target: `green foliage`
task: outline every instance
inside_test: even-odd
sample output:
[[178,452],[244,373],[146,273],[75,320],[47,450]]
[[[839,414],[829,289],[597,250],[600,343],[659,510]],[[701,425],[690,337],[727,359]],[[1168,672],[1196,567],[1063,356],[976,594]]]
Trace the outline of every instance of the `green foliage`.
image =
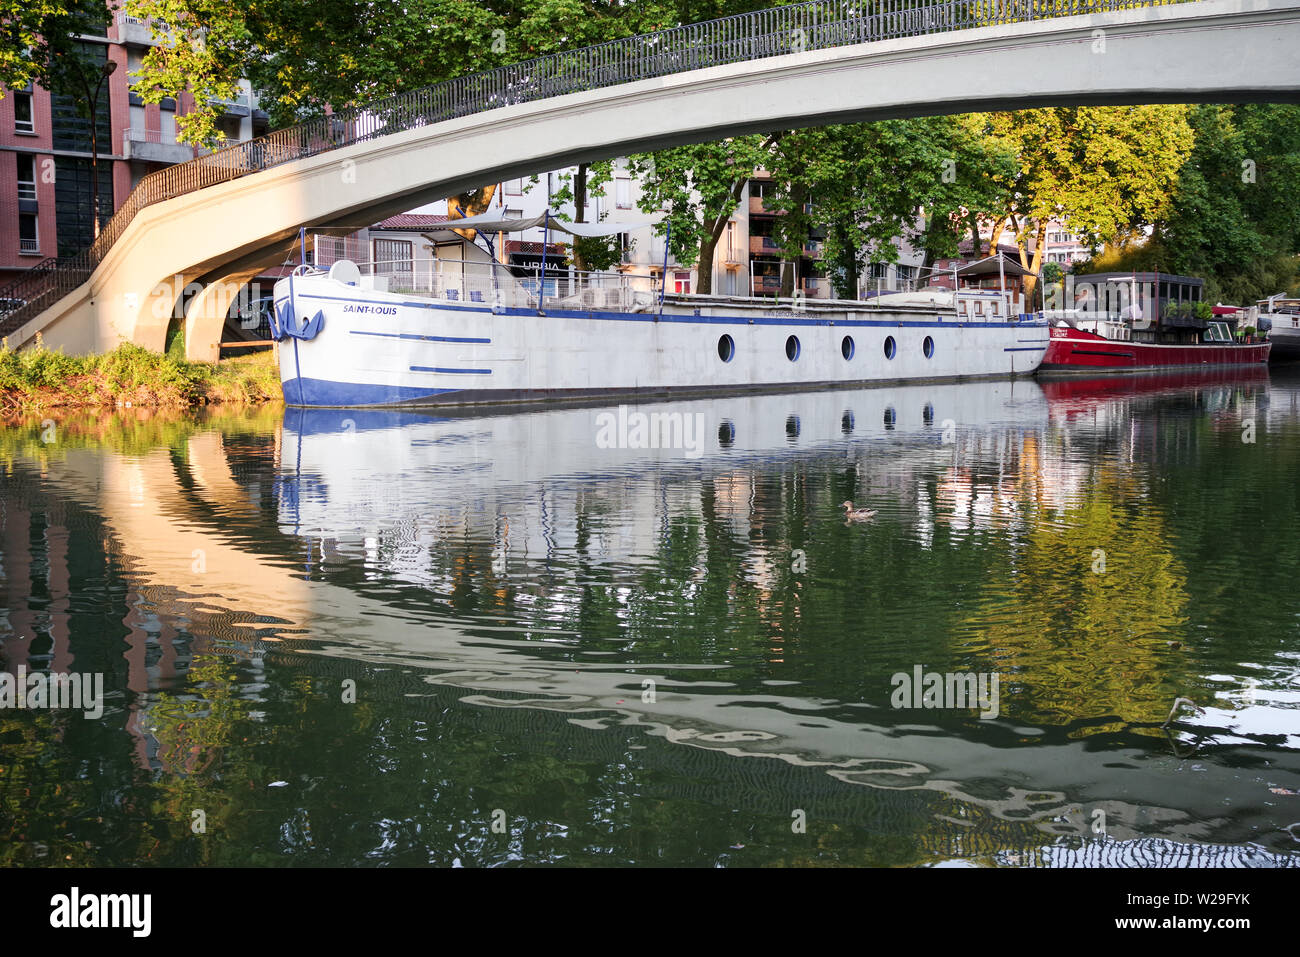
[[1207,277],[1213,283],[1215,298],[1247,303],[1282,290],[1300,289],[1296,254],[1300,252],[1300,107],[1288,104],[1251,104],[1235,106],[1199,106],[1190,115],[1196,136],[1195,147],[1179,173],[1169,215],[1159,226],[1152,246],[1170,271]]
[[645,213],[664,213],[656,232],[661,236],[669,231],[670,253],[683,265],[701,264],[698,288],[700,292],[711,292],[711,260],[713,247],[737,205],[745,184],[755,169],[770,160],[772,147],[778,138],[751,135],[729,138],[718,142],[687,145],[629,157],[629,170],[641,180],[642,192],[639,207]]
[[323,113],[327,105],[339,109],[477,71],[673,25],[773,5],[729,0],[640,0],[633,4],[604,0],[412,0],[399,4],[379,4],[363,0],[198,0],[127,0],[126,11],[135,17],[165,22],[170,29],[154,32],[158,45],[147,54],[133,88],[149,103],[190,88],[197,102],[196,110],[177,119],[186,142],[211,143],[218,137],[218,111],[211,98],[231,97],[241,76],[250,79],[274,125],[281,126]]
[[[856,296],[857,277],[865,264],[892,262],[897,258],[896,240],[905,238],[928,251],[931,257],[955,254],[959,235],[952,225],[954,213],[963,208],[982,208],[999,196],[999,181],[1011,177],[1014,157],[998,143],[978,137],[963,121],[948,116],[796,130],[781,137],[766,165],[777,184],[776,204],[787,211],[776,223],[777,239],[791,259],[817,229],[825,232],[824,260],[841,296]],[[918,208],[925,208],[929,214],[924,228],[918,221]],[[799,197],[812,199],[810,210]]]
[[20,88],[35,80],[50,89],[59,89],[58,75],[79,70],[86,65],[81,43],[76,39],[79,34],[102,34],[108,15],[104,0],[0,0],[0,98],[4,95],[4,87]]
[[39,345],[19,351],[0,346],[0,404],[6,407],[112,404],[119,399],[131,399],[136,405],[191,405],[201,401],[262,401],[279,394],[279,380],[271,354],[244,357],[213,364],[188,362],[183,356],[157,353],[129,343],[103,355],[69,356],[58,350],[50,350]]

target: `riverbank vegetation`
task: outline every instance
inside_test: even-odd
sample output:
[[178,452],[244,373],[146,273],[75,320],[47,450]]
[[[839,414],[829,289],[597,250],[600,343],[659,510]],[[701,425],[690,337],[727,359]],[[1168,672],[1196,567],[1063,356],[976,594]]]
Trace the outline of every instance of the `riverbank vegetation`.
[[59,408],[176,408],[229,403],[262,403],[280,398],[280,385],[273,355],[269,352],[223,360],[215,364],[191,362],[175,355],[158,353],[127,343],[110,352],[98,355],[72,356],[39,345],[19,351],[0,345],[0,413],[9,414]]

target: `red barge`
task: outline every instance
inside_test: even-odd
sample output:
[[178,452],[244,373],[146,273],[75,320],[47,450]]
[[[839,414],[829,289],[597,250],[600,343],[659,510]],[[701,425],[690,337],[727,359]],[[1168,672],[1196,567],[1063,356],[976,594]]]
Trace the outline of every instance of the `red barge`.
[[1038,373],[1130,372],[1172,368],[1203,368],[1213,366],[1245,366],[1267,363],[1271,345],[1268,341],[1238,340],[1235,333],[1236,320],[1216,317],[1202,303],[1203,279],[1156,273],[1106,273],[1080,276],[1074,282],[1076,308],[1044,312],[1052,322],[1051,340]]

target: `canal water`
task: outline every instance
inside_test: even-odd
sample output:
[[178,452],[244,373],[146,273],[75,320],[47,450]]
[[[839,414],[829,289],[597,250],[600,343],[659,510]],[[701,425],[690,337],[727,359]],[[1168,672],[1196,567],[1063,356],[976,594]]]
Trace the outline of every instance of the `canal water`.
[[[181,417],[137,411],[12,422],[0,435],[3,670],[49,693],[0,706],[0,865],[509,865],[514,863],[881,866],[1300,865],[1300,375],[1261,371],[1244,377],[982,382],[472,415],[265,409]],[[49,672],[80,679],[82,698],[50,701]],[[846,521],[846,500],[875,516]]]

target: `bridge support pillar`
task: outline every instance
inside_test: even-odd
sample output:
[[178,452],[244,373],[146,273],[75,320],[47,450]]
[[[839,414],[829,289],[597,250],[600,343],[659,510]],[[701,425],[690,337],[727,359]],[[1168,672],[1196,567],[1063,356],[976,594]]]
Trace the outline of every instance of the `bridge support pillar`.
[[227,314],[244,286],[262,271],[259,267],[227,273],[211,274],[200,290],[192,296],[185,311],[185,342],[186,358],[191,361],[214,362],[218,360],[221,337]]

